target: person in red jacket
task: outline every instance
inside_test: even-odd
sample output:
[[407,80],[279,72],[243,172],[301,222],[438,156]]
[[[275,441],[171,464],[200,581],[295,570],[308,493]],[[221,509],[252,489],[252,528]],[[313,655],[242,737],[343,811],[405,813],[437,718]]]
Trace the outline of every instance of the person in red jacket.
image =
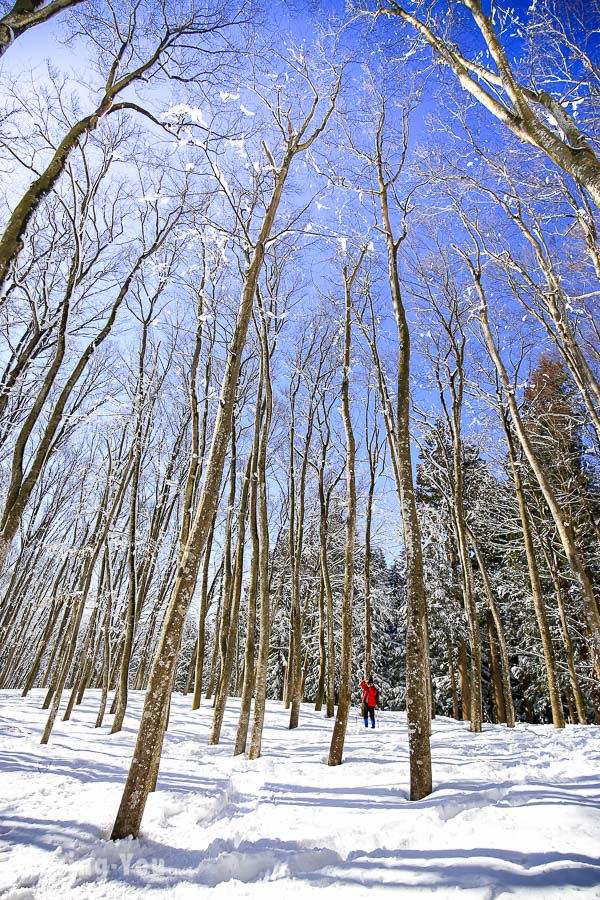
[[371,721],[371,727],[375,729],[375,708],[379,701],[379,691],[371,677],[368,682],[364,680],[360,683],[363,693],[361,703],[361,708],[365,727],[368,728],[369,717]]

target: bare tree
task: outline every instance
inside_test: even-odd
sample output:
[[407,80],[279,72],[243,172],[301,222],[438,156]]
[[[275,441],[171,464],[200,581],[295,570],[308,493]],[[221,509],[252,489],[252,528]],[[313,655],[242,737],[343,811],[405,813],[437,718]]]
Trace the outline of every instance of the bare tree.
[[593,642],[596,648],[600,650],[600,614],[592,580],[577,548],[570,524],[559,504],[552,486],[537,457],[530,438],[524,426],[518,405],[515,390],[497,346],[489,321],[487,296],[483,283],[481,263],[481,251],[474,232],[470,227],[471,234],[476,244],[474,261],[465,251],[459,251],[471,273],[480,304],[479,317],[486,345],[491,358],[497,370],[499,379],[517,437],[543,494],[553,519],[568,562],[578,581],[586,610]]
[[272,191],[250,254],[250,263],[243,275],[243,285],[237,317],[227,356],[217,415],[202,488],[193,522],[179,561],[177,576],[163,625],[160,643],[153,663],[140,726],[130,770],[112,834],[113,839],[138,834],[147,797],[154,784],[159,764],[171,690],[183,628],[195,585],[199,566],[214,516],[231,429],[233,409],[246,335],[253,308],[257,285],[263,264],[267,242],[271,238],[276,215],[294,157],[310,148],[326,127],[333,112],[341,84],[341,74],[337,77],[323,113],[321,94],[310,77],[306,59],[297,64],[300,77],[312,92],[309,107],[295,126],[289,113],[284,112],[279,104],[270,107],[275,116],[283,144],[282,160],[278,166],[269,147],[263,142],[264,154],[271,167],[273,182]]
[[332,389],[333,370],[320,376],[322,394],[317,412],[317,429],[320,435],[321,451],[317,471],[319,502],[319,553],[320,571],[319,604],[319,679],[315,709],[320,710],[325,696],[327,718],[333,717],[335,710],[335,654],[334,601],[330,569],[328,543],[329,521],[332,495],[343,474],[343,468],[331,474],[326,483],[326,465],[331,442],[331,424],[330,419],[332,408],[338,399]]
[[[201,58],[204,49],[211,53],[211,43],[215,37],[233,28],[238,16],[228,17],[224,5],[218,4],[208,12],[198,12],[192,3],[184,10],[174,11],[167,0],[160,0],[155,9],[144,9],[141,0],[134,0],[121,23],[109,6],[105,13],[94,8],[89,20],[83,15],[79,27],[96,42],[101,33],[106,43],[100,58],[105,80],[100,101],[94,110],[70,125],[58,144],[50,148],[51,157],[42,171],[33,169],[35,176],[12,212],[0,240],[0,291],[4,288],[12,265],[23,247],[24,235],[31,220],[44,198],[52,191],[62,175],[70,155],[85,136],[94,131],[105,117],[126,111],[147,117],[158,127],[164,127],[163,123],[133,101],[118,99],[130,86],[142,80],[146,81],[159,73],[164,74],[176,67],[183,54],[194,52]],[[151,33],[155,38],[149,47],[146,41]]]
[[484,591],[488,602],[489,614],[490,654],[495,675],[498,675],[496,662],[494,658],[496,653],[495,646],[497,640],[499,646],[500,664],[500,688],[498,691],[498,678],[494,678],[494,684],[498,717],[498,721],[505,721],[508,727],[515,727],[515,713],[510,681],[510,665],[504,629],[492,587],[484,557],[472,529],[467,526],[469,540],[474,551],[484,587]]
[[365,645],[364,666],[364,678],[368,682],[372,675],[372,626],[371,603],[371,569],[373,506],[376,483],[385,463],[385,447],[380,433],[379,414],[377,398],[378,394],[373,392],[373,409],[370,402],[371,394],[370,384],[367,384],[365,410],[365,442],[367,451],[369,475],[365,516],[365,539],[363,572],[364,580],[364,610],[365,624],[364,641]]
[[[261,393],[257,399],[260,404],[260,426],[253,463],[249,516],[252,546],[252,557],[247,592],[247,622],[239,721],[234,754],[245,752],[247,741],[252,697],[255,692],[255,724],[259,706],[264,717],[266,674],[265,643],[268,651],[270,617],[268,613],[270,582],[268,575],[268,549],[263,560],[262,555],[264,538],[268,539],[268,524],[266,535],[262,533],[266,523],[260,523],[263,512],[260,496],[266,477],[266,458],[272,408],[271,362],[286,313],[286,298],[282,283],[282,278],[285,267],[274,252],[270,266],[265,267],[266,293],[269,299],[269,309],[267,309],[263,290],[257,289],[257,312],[254,317],[255,328],[258,336],[260,351],[260,379]],[[260,611],[261,618],[259,644],[259,658],[255,664],[255,636],[259,590],[261,594]],[[267,610],[262,607],[262,582],[263,578]],[[255,691],[257,679],[260,685]],[[263,614],[267,620],[263,623]]]
[[[360,327],[370,347],[373,357],[390,455],[401,512],[407,571],[408,618],[407,633],[407,685],[406,698],[409,733],[411,799],[418,800],[430,794],[432,787],[430,739],[431,704],[427,625],[427,609],[423,576],[423,560],[412,467],[410,432],[410,357],[411,335],[402,293],[398,259],[400,247],[407,234],[407,217],[411,207],[410,195],[402,200],[398,197],[397,183],[402,171],[408,149],[409,108],[403,108],[401,134],[394,134],[394,143],[399,149],[399,158],[395,162],[388,159],[389,144],[386,132],[387,104],[379,92],[373,91],[377,106],[377,121],[373,148],[369,151],[356,151],[366,164],[373,177],[374,187],[363,189],[373,195],[379,209],[379,227],[385,239],[388,281],[398,338],[398,355],[395,376],[396,400],[394,409],[377,344],[376,321],[371,300],[371,332],[363,321]],[[395,231],[391,210],[399,210],[401,217],[400,234]]]
[[180,218],[181,211],[180,207],[170,212],[164,220],[157,216],[154,222],[148,222],[149,233],[143,241],[144,246],[125,277],[109,307],[108,315],[100,329],[80,354],[52,405],[26,471],[24,469],[27,449],[65,357],[68,319],[72,300],[71,285],[68,285],[61,311],[54,355],[25,420],[16,437],[11,462],[10,480],[0,520],[0,563],[6,559],[11,543],[19,527],[23,512],[48,456],[51,452],[59,430],[67,404],[94,354],[111,332],[119,310],[145,263],[160,250]]
[[[290,430],[289,516],[289,548],[291,572],[290,640],[286,678],[287,695],[291,704],[289,729],[297,728],[299,722],[300,704],[302,700],[302,620],[300,600],[302,551],[304,542],[306,483],[315,418],[319,399],[318,389],[328,350],[326,339],[315,329],[299,346],[294,365],[295,370],[292,383],[295,394],[292,410],[292,426]],[[314,366],[307,388],[308,394],[308,407],[306,411],[306,424],[299,464],[299,476],[296,484],[296,400],[302,382],[311,369],[311,362]]]
[[134,314],[141,324],[140,346],[138,355],[133,404],[133,455],[129,505],[129,536],[127,554],[128,583],[127,590],[127,607],[125,621],[125,635],[121,663],[115,713],[111,734],[121,730],[127,706],[129,673],[136,629],[145,599],[145,591],[148,584],[147,577],[140,579],[140,567],[136,557],[136,549],[139,538],[138,529],[138,515],[140,482],[143,470],[143,459],[147,446],[147,435],[151,427],[153,409],[165,378],[156,377],[157,353],[152,354],[154,359],[150,366],[150,373],[146,370],[150,327],[160,311],[159,302],[173,272],[173,265],[177,255],[177,249],[171,249],[160,262],[159,277],[154,283],[146,283],[142,276],[138,297],[139,311]]
[[346,527],[344,551],[344,583],[342,601],[342,638],[341,643],[339,699],[329,752],[328,766],[341,765],[343,758],[343,750],[351,699],[352,683],[352,624],[354,585],[354,554],[355,550],[357,506],[355,469],[356,457],[356,449],[350,402],[350,372],[352,329],[352,289],[361,267],[366,251],[366,246],[360,253],[358,259],[350,271],[346,265],[342,270],[344,290],[344,333],[341,394],[342,404],[342,414],[346,436],[346,459],[345,463],[346,483]]
[[251,761],[261,756],[262,737],[265,711],[268,660],[271,626],[269,562],[269,536],[267,482],[267,450],[272,418],[273,396],[268,331],[264,306],[260,301],[261,296],[258,292],[260,321],[259,330],[262,376],[265,391],[264,412],[257,457],[258,525],[258,555],[259,607],[260,633],[254,680],[254,713],[248,757]]
[[557,98],[542,85],[537,85],[536,70],[528,70],[529,83],[524,83],[511,64],[501,36],[493,23],[493,16],[485,13],[481,0],[460,0],[460,4],[468,10],[483,40],[493,68],[482,63],[479,58],[471,59],[466,56],[451,36],[445,36],[434,26],[428,3],[419,4],[428,11],[421,18],[396,0],[378,0],[375,16],[393,16],[410,25],[432,48],[435,58],[451,68],[462,87],[519,139],[539,149],[587,190],[596,206],[600,208],[600,161],[591,143],[567,109],[563,96]]
[[433,314],[430,357],[447,428],[452,440],[452,463],[448,467],[448,478],[452,494],[451,509],[460,566],[463,598],[467,620],[471,658],[470,713],[471,731],[480,732],[482,727],[481,638],[469,546],[464,495],[464,454],[462,425],[466,372],[466,337],[464,323],[466,309],[445,263],[437,276],[419,263],[417,267],[420,281],[426,294],[426,301]]

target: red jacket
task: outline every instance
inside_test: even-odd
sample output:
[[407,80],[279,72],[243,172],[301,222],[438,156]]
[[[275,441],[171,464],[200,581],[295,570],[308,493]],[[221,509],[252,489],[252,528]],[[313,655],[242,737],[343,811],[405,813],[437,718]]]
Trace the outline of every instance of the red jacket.
[[373,685],[370,686],[363,680],[360,685],[363,691],[363,694],[361,702],[374,707],[377,705],[378,693],[378,689]]

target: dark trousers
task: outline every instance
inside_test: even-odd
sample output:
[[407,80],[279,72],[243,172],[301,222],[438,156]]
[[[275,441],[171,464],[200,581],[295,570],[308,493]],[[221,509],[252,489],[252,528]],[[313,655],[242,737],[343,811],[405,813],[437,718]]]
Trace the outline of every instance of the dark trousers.
[[365,727],[368,727],[368,721],[370,717],[371,723],[371,727],[375,729],[375,706],[368,706],[365,702],[362,705],[362,712],[364,720]]

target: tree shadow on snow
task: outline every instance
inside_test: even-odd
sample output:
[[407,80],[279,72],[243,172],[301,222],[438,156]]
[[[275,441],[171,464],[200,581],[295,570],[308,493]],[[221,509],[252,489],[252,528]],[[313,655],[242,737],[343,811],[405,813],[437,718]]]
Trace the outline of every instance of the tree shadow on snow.
[[321,883],[334,883],[340,886],[355,884],[371,887],[386,887],[393,889],[427,887],[433,890],[442,888],[465,889],[488,887],[492,889],[492,894],[519,889],[535,890],[574,887],[585,888],[600,885],[600,859],[584,855],[554,852],[521,854],[516,852],[482,848],[471,848],[464,850],[405,850],[394,852],[383,850],[367,854],[357,850],[334,875],[325,872],[318,876]]
[[[98,759],[85,756],[70,756],[66,758],[49,755],[43,751],[33,752],[28,750],[18,751],[9,751],[3,750],[0,766],[0,776],[10,773],[34,773],[45,777],[51,775],[69,778],[81,783],[104,783],[124,785],[130,761],[124,758],[120,768],[118,758],[112,758],[110,763],[102,763]],[[207,793],[212,794],[221,787],[227,785],[228,780],[225,776],[221,779],[212,775],[206,778],[196,775],[187,775],[179,768],[175,770],[178,761],[165,761],[164,767],[159,771],[158,790],[180,793],[201,793],[204,788]]]
[[6,816],[1,829],[3,841],[8,844],[33,846],[52,855],[52,865],[64,865],[70,878],[81,884],[101,879],[141,887],[171,887],[184,882],[212,887],[228,881],[251,883],[273,876],[321,887],[359,886],[393,890],[422,888],[437,889],[489,888],[493,893],[520,889],[539,890],[594,887],[600,884],[600,860],[583,854],[551,852],[527,854],[483,848],[460,850],[378,850],[368,853],[358,849],[344,859],[333,849],[270,838],[238,843],[220,838],[213,840],[205,850],[179,849],[141,836],[139,840],[109,841],[100,829],[72,820],[53,822],[30,818]]

